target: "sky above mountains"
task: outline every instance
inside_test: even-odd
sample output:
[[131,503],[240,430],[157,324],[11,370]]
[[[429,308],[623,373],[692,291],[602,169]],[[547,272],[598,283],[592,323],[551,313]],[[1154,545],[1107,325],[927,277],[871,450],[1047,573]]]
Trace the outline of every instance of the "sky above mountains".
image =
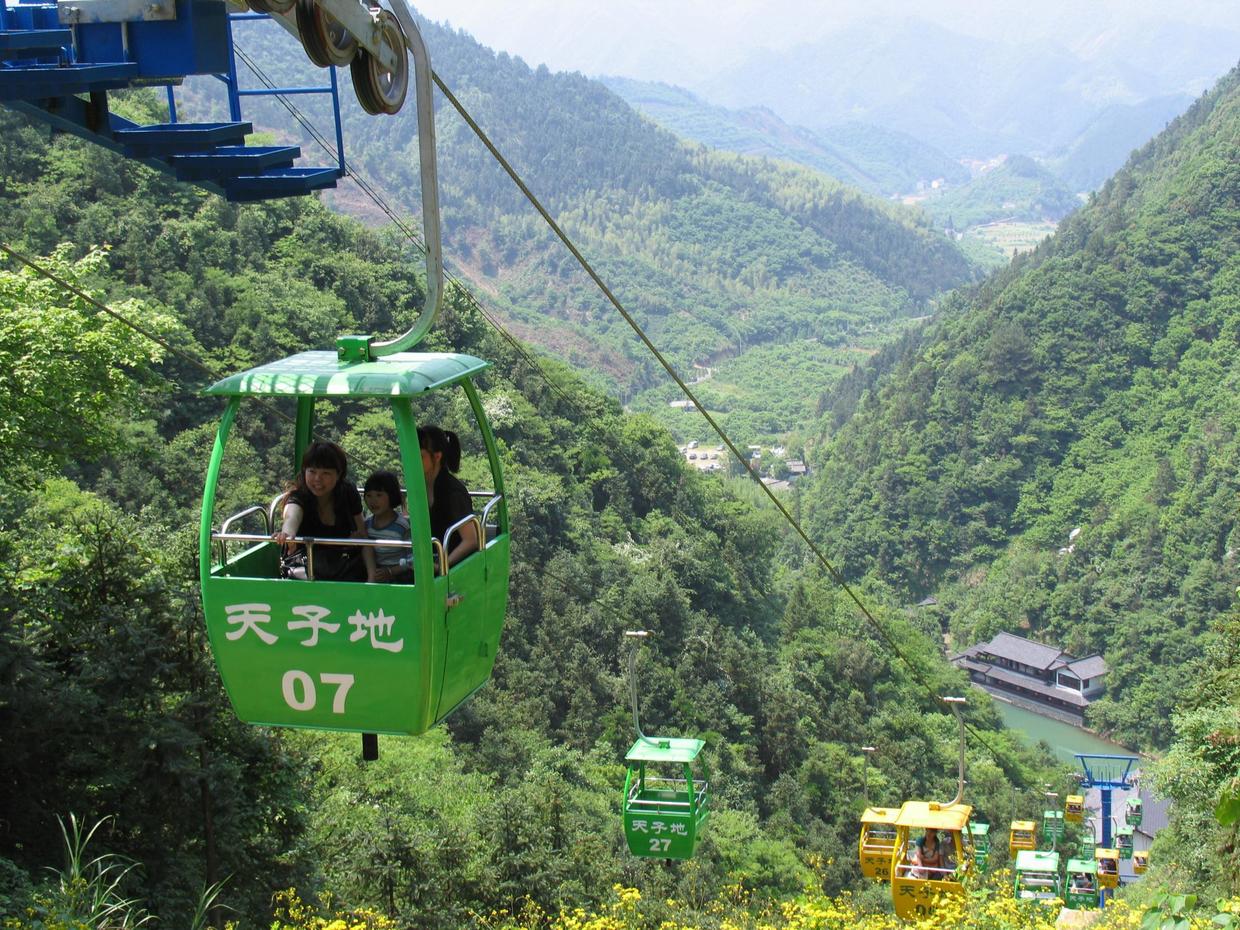
[[1104,161],[1108,170],[1235,65],[1240,51],[1240,4],[1234,0],[1042,0],[921,0],[832,0],[830,4],[774,0],[532,0],[518,6],[493,0],[421,0],[416,7],[427,17],[463,29],[485,45],[554,70],[662,82],[686,88],[704,100],[733,110],[766,107],[788,122],[819,133],[856,122],[908,134],[956,158],[988,159],[1009,152],[1061,158],[1100,125],[1132,128]]
[[785,50],[817,41],[846,26],[878,20],[915,18],[969,36],[1017,44],[1052,41],[1086,57],[1125,34],[1162,26],[1194,27],[1240,36],[1240,3],[1230,0],[1092,0],[1034,0],[923,0],[833,0],[829,3],[800,0],[646,0],[532,0],[516,5],[495,0],[422,0],[414,5],[426,16],[466,30],[487,46],[522,56],[528,63],[593,75],[610,74],[693,87],[756,52]]

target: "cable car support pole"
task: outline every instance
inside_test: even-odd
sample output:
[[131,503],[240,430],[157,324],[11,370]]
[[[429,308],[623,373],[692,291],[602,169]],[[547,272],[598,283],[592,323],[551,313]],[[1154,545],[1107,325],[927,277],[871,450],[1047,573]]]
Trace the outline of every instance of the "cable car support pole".
[[942,698],[944,702],[949,704],[956,719],[959,731],[959,744],[958,787],[955,798],[946,806],[953,807],[963,801],[965,779],[966,749],[966,734],[965,725],[958,706],[966,703],[966,698],[952,696]]
[[648,631],[626,631],[624,635],[634,641],[629,651],[628,662],[628,673],[632,711],[635,729],[639,739],[645,742],[654,744],[642,731],[639,718],[639,703],[636,679],[636,657],[640,642],[650,635]]
[[876,746],[861,746],[863,753],[863,803],[867,809],[870,805],[868,794],[868,761],[870,754],[876,751]]
[[404,33],[405,43],[412,58],[416,101],[423,230],[426,266],[426,298],[422,311],[406,332],[390,340],[373,342],[369,336],[342,336],[337,343],[342,360],[363,361],[405,351],[415,346],[423,339],[435,322],[442,304],[444,280],[433,100],[433,76],[428,49],[405,0],[389,0],[392,10]]

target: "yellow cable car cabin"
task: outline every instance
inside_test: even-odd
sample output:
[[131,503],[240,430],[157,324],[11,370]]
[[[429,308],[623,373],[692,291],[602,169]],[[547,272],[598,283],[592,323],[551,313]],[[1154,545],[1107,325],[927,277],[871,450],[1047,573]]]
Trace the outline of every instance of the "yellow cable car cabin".
[[1036,826],[1033,821],[1012,821],[1010,826],[1009,841],[1009,857],[1014,861],[1019,851],[1026,850],[1035,850],[1037,846]]
[[1149,862],[1149,850],[1143,850],[1141,851],[1134,851],[1132,859],[1134,873],[1139,875],[1143,874],[1147,871]]
[[1118,888],[1119,880],[1119,849],[1098,847],[1095,851],[1095,859],[1098,865],[1098,878],[1100,887],[1110,889]]
[[1076,823],[1081,823],[1084,818],[1084,797],[1080,795],[1067,795],[1065,802],[1064,818],[1067,822]]
[[[930,915],[943,897],[964,897],[963,879],[974,866],[970,845],[966,839],[972,807],[964,804],[945,805],[934,802],[911,801],[903,803],[896,821],[897,835],[890,866],[893,905],[897,916],[903,919],[919,919]],[[936,866],[928,864],[921,854],[924,844],[918,843],[933,831],[942,853]]]
[[867,878],[878,881],[885,881],[889,879],[892,854],[896,844],[897,831],[895,824],[900,813],[900,809],[867,807],[862,816],[858,851],[861,873]]

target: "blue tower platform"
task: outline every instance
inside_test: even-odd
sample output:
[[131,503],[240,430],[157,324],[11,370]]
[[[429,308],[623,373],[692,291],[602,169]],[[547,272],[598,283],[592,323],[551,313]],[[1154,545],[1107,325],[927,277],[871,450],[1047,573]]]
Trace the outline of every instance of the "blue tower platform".
[[[321,87],[242,90],[238,83],[231,38],[234,21],[267,18],[266,14],[230,13],[223,0],[0,0],[0,104],[129,158],[133,158],[239,202],[302,195],[334,186],[345,173],[335,68],[329,69],[330,82]],[[245,146],[244,140],[254,127],[241,119],[241,97],[277,93],[330,93],[336,125],[337,161],[333,165],[306,167],[295,164],[302,154],[298,146]],[[200,123],[178,121],[171,88],[189,75],[214,75],[227,85],[231,121]],[[141,126],[109,111],[108,92],[133,86],[167,86],[170,118],[165,124]]]

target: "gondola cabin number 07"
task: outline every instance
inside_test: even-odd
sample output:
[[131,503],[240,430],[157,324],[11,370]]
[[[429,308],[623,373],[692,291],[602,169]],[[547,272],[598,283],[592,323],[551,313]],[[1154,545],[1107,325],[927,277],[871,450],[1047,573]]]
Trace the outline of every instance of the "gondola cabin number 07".
[[401,703],[409,698],[398,685],[406,642],[397,632],[402,610],[384,602],[384,587],[367,590],[351,584],[347,602],[354,609],[334,610],[315,597],[328,582],[311,585],[287,585],[287,597],[269,597],[269,601],[222,605],[225,630],[220,648],[229,651],[233,673],[254,686],[235,698],[248,705],[243,716],[254,720],[287,721],[292,710],[304,725],[314,727],[363,727],[387,723],[400,713]]
[[[212,650],[225,687],[238,716],[248,723],[384,734],[420,734],[448,715],[489,679],[498,647],[507,603],[509,528],[497,447],[472,378],[486,367],[480,359],[451,353],[397,353],[378,361],[350,362],[328,352],[309,352],[224,379],[207,392],[228,398],[208,473],[200,532],[200,566],[204,613]],[[311,438],[316,402],[345,401],[364,404],[391,417],[406,487],[412,541],[405,541],[414,571],[412,584],[388,584],[280,578],[280,547],[271,539],[272,524],[283,494],[267,506],[249,506],[213,529],[214,503],[228,438],[242,400],[255,397],[296,403],[295,462]],[[471,513],[446,532],[448,546],[461,525],[472,524],[479,548],[449,565],[444,540],[432,539],[412,400],[432,391],[454,392],[473,413],[481,443],[474,446],[490,463],[491,489],[470,491],[477,513]],[[306,540],[310,573],[316,556],[337,540]],[[261,532],[239,532],[242,522],[261,519]]]

